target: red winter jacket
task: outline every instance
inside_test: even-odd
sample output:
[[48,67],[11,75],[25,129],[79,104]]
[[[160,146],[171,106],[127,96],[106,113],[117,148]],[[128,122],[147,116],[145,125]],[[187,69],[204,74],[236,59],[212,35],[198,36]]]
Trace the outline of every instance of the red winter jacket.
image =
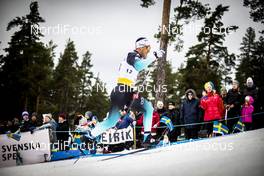
[[214,93],[208,93],[207,96],[202,97],[201,102],[200,100],[200,105],[203,110],[204,108],[204,121],[208,121],[217,120],[221,119],[223,116],[224,111],[224,107],[222,99],[218,94]]
[[[152,121],[152,127],[153,127],[156,123],[158,127],[160,122],[160,117],[158,113],[157,112],[153,112]],[[141,126],[142,124],[143,125],[143,121],[144,117],[142,114],[142,117],[141,115],[137,121],[137,125]],[[152,128],[151,130],[152,135],[156,135],[157,128]],[[142,130],[140,131],[144,132],[144,126],[143,126],[142,126]]]

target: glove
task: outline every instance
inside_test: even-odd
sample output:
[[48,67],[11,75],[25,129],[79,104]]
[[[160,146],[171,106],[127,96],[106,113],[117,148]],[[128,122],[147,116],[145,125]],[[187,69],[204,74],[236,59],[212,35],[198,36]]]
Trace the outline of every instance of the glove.
[[133,126],[135,127],[137,123],[137,121],[133,121]]
[[162,58],[164,56],[165,52],[164,50],[157,50],[159,51],[154,51],[153,53],[156,58]]

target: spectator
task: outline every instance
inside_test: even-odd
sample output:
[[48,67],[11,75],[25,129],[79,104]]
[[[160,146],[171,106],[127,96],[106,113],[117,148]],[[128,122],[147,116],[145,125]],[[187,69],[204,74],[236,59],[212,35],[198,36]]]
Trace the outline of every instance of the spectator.
[[31,131],[35,128],[31,125],[29,117],[29,113],[26,111],[25,110],[22,114],[22,119],[23,117],[21,128],[20,126],[20,131],[23,132]]
[[13,124],[11,120],[8,120],[6,125],[7,131],[12,132],[14,132],[13,128]]
[[76,116],[74,124],[75,124],[76,128],[76,130],[81,132],[83,131],[87,131],[89,128],[88,124],[88,120],[80,113],[76,113]]
[[[157,101],[157,103],[156,107],[157,107],[155,112],[158,113],[159,117],[159,118],[163,118],[161,117],[166,114],[166,110],[164,106],[164,103],[161,101]],[[161,136],[163,135],[165,128],[166,130],[166,126],[165,124],[161,124],[159,127],[158,129],[157,127],[157,138],[163,137]]]
[[40,126],[39,121],[38,123],[37,113],[35,112],[33,112],[31,116],[31,125],[35,127]]
[[[169,102],[168,105],[168,110],[166,114],[166,116],[170,118],[174,126],[176,125],[180,125],[180,115],[178,110],[176,109],[175,104],[174,102]],[[173,131],[170,132],[168,136],[169,137],[169,141],[172,142],[177,142],[177,139],[181,132],[181,128],[179,127],[174,127]]]
[[127,115],[118,123],[119,124],[115,127],[118,129],[123,129],[128,127],[128,126],[132,125],[134,120],[133,116]]
[[245,125],[246,130],[251,130],[252,128],[252,114],[254,110],[254,106],[252,105],[254,102],[254,101],[253,97],[249,96],[246,96],[245,98],[245,102],[242,108],[241,114],[242,118],[242,121]]
[[258,103],[256,102],[258,98],[258,89],[254,84],[253,79],[250,77],[248,77],[246,82],[246,86],[243,92],[243,97],[244,95],[243,99],[244,98],[247,96],[251,96],[254,100],[254,104]]
[[166,108],[165,110],[164,103],[161,101],[157,101],[157,110],[156,111],[159,115],[161,118],[166,112]]
[[86,113],[85,111],[85,118],[87,119],[88,125],[90,128],[94,128],[98,121],[98,119],[91,111],[87,111]]
[[63,113],[61,113],[58,118],[57,135],[57,139],[60,145],[59,146],[60,150],[66,150],[66,148],[64,147],[67,142],[68,142],[69,138],[69,125],[66,119],[66,115]]
[[239,85],[238,81],[233,81],[232,85],[232,89],[229,90],[227,94],[226,103],[226,110],[228,111],[227,118],[228,116],[227,126],[230,130],[229,129],[230,133],[232,128],[233,130],[233,127],[238,120],[239,119],[233,119],[234,117],[238,117],[240,113],[241,102],[242,96],[239,90]]
[[116,125],[116,128],[119,129],[123,129],[128,127],[128,126],[132,125],[134,120],[135,120],[135,115],[130,114],[133,112],[129,113],[127,113],[127,109],[126,108],[122,111],[121,112],[121,117],[119,121]]
[[[151,135],[152,139],[151,137],[151,142],[154,142],[157,138],[157,128],[159,125],[160,121],[160,117],[158,113],[157,112],[153,112],[152,121]],[[137,125],[140,126],[142,126],[143,124],[144,119],[144,115],[141,115],[137,121]],[[144,126],[143,126],[141,130],[141,133],[143,136],[144,132]]]
[[223,86],[220,90],[222,100],[223,100],[224,105],[228,104],[227,103],[227,89],[224,87]]
[[56,121],[52,118],[52,114],[48,113],[49,114],[45,114],[41,115],[43,116],[43,125],[39,127],[36,128],[36,130],[49,129],[50,131],[50,139],[51,143],[53,143],[57,141],[56,132],[57,125]]
[[[259,93],[258,92],[258,88],[254,83],[252,78],[250,77],[248,77],[246,81],[246,86],[244,90],[243,91],[243,100],[244,100],[246,96],[250,96],[254,99],[254,103],[252,104],[254,107],[254,112],[258,113],[260,109],[260,107],[258,99],[259,97],[258,98]],[[261,127],[262,119],[262,115],[257,116],[253,115],[253,119],[254,117],[252,128],[255,129],[259,127],[260,125]]]
[[[199,101],[196,95],[196,92],[192,89],[188,89],[185,94],[186,98],[184,102],[182,103],[180,112],[181,118],[184,124],[189,124],[196,123],[200,122],[199,113],[200,115],[199,105]],[[198,137],[199,126],[197,125],[189,125],[185,127],[185,135],[186,139],[197,139]]]
[[6,127],[6,131],[10,131],[8,132],[15,133],[18,129],[19,131],[20,123],[19,125],[19,120],[16,118],[15,117],[12,121],[10,120],[7,121]]
[[120,116],[121,116],[115,126],[116,129],[118,129],[120,124],[123,119],[127,114],[127,109],[124,108],[123,110],[120,110]]
[[224,109],[222,98],[217,94],[215,90],[214,85],[212,82],[207,82],[204,86],[204,87],[206,91],[207,95],[201,98],[200,105],[201,107],[204,111],[204,121],[207,122],[211,122],[206,125],[208,136],[209,137],[211,137],[213,130],[213,121],[215,120],[219,120],[222,118]]
[[19,131],[20,126],[20,122],[18,118],[16,116],[13,120],[13,125],[14,131],[15,133],[18,129]]

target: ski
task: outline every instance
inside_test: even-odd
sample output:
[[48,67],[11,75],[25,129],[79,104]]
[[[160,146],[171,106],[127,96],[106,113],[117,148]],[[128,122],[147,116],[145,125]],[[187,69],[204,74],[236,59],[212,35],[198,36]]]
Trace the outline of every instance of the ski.
[[105,161],[118,158],[125,156],[131,155],[137,153],[138,153],[152,149],[150,148],[141,148],[143,149],[139,149],[125,154],[119,154],[116,156],[112,156],[114,157],[106,158],[99,161]]

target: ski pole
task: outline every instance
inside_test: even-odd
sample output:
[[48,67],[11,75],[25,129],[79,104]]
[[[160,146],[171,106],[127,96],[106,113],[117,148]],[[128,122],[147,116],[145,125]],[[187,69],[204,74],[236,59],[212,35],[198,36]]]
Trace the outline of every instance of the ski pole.
[[228,109],[226,109],[225,114],[225,122],[227,126],[227,117]]
[[166,128],[161,135],[157,140],[156,143],[158,144],[164,135],[168,132],[169,128],[167,126]]
[[133,144],[133,149],[136,149],[136,126],[134,124],[133,129],[133,134],[134,134],[133,138],[134,146]]

